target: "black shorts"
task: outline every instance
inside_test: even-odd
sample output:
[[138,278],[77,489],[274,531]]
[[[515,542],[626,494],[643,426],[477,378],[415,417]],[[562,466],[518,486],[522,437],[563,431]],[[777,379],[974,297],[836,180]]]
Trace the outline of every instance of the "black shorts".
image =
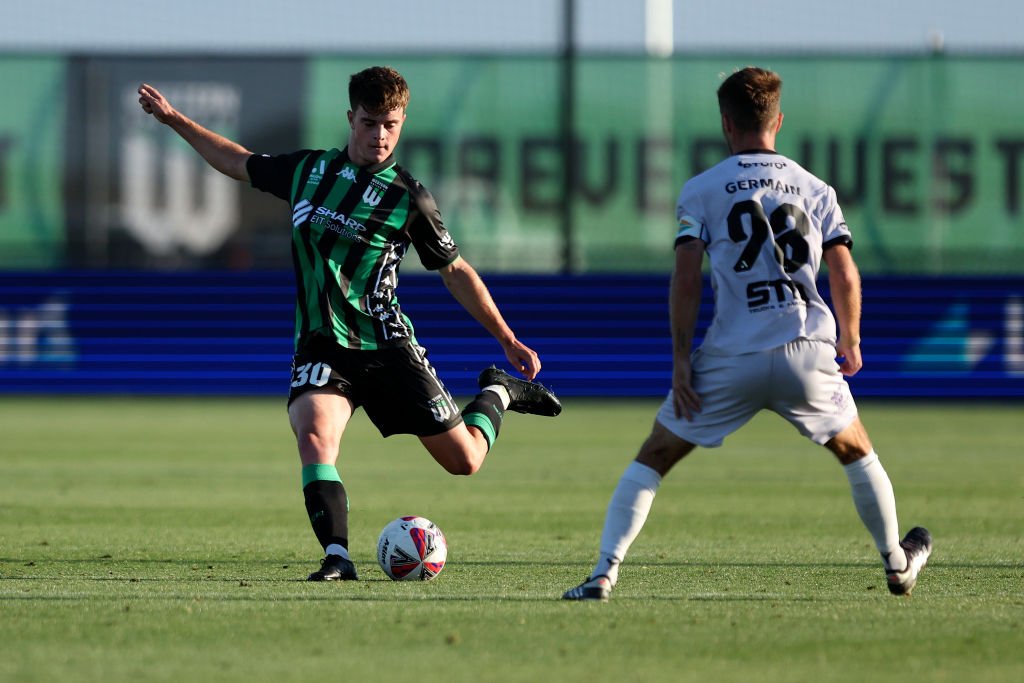
[[342,347],[326,337],[313,335],[301,342],[293,358],[288,404],[305,392],[331,386],[351,400],[356,408],[361,407],[384,437],[396,434],[412,434],[418,436],[432,436],[449,430],[462,422],[462,417],[453,399],[426,358],[427,352],[423,347],[413,344],[382,350],[353,350]]

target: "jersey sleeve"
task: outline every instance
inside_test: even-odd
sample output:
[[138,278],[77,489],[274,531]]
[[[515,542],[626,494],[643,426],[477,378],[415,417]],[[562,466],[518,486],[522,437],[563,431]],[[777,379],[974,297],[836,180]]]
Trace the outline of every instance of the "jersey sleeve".
[[460,256],[457,244],[445,227],[435,200],[429,191],[409,176],[408,180],[413,208],[413,213],[408,231],[411,242],[415,248],[422,264],[428,270],[437,270],[455,261]]
[[822,246],[823,250],[836,246],[842,245],[852,249],[853,242],[851,234],[833,188],[829,186],[826,192],[826,198],[823,204],[821,221],[822,231]]
[[680,243],[695,239],[702,239],[705,243],[709,242],[709,236],[706,229],[702,206],[696,193],[691,192],[688,185],[684,185],[680,193],[676,207],[677,231],[674,243],[677,247]]
[[301,150],[296,152],[280,155],[251,155],[247,161],[246,166],[252,187],[272,194],[277,197],[286,201],[292,202],[292,191],[295,172],[303,162],[310,157],[311,150]]

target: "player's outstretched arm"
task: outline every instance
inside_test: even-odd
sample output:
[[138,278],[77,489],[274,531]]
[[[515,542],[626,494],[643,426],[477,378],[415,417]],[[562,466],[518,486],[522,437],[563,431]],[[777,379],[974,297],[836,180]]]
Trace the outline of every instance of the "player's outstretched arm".
[[860,347],[861,291],[861,282],[858,269],[853,259],[849,248],[843,245],[838,245],[825,250],[823,257],[829,269],[829,281],[833,308],[836,314],[839,336],[836,347],[841,372],[847,376],[853,376],[860,370],[863,364]]
[[243,181],[249,181],[246,163],[252,153],[242,146],[203,127],[175,109],[165,97],[153,86],[143,83],[138,90],[140,104],[144,112],[153,116],[157,121],[170,127],[196,150],[213,168],[230,177]]
[[536,377],[542,367],[539,358],[534,351],[516,339],[515,335],[505,321],[483,281],[469,263],[460,257],[439,271],[445,285],[454,297],[501,345],[510,364],[531,381]]

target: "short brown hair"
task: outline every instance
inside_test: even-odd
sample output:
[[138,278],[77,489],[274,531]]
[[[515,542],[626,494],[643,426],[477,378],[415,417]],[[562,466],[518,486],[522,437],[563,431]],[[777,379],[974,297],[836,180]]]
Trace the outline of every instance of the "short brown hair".
[[732,73],[722,84],[717,91],[720,112],[729,118],[738,129],[748,131],[762,131],[773,125],[779,114],[782,83],[782,79],[777,73],[757,67],[749,66]]
[[368,113],[379,114],[396,109],[406,109],[410,95],[407,83],[398,70],[385,66],[373,66],[352,75],[349,84],[349,95],[351,111],[356,111],[361,105]]

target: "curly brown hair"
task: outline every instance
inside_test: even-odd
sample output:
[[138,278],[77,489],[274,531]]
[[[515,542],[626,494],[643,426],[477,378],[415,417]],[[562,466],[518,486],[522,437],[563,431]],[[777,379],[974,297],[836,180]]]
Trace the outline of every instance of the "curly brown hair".
[[757,132],[765,130],[774,124],[780,111],[782,80],[778,73],[758,67],[748,66],[733,73],[722,83],[717,92],[720,112],[729,118],[738,129],[748,131]]
[[386,66],[373,66],[352,75],[349,82],[349,97],[351,110],[356,111],[360,105],[370,114],[379,114],[397,109],[405,109],[409,103],[410,94],[407,82],[397,70]]

